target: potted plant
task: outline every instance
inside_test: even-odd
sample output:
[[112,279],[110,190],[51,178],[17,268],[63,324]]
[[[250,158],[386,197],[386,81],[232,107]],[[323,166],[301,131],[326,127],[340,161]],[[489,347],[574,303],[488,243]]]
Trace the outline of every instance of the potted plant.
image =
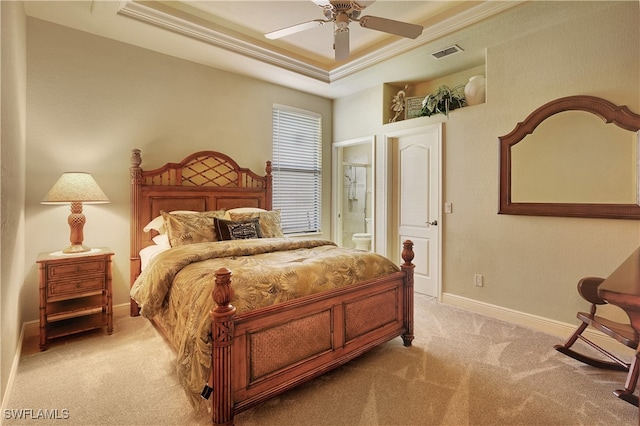
[[446,115],[448,118],[449,111],[466,106],[464,91],[465,84],[453,87],[452,89],[445,85],[440,86],[438,89],[425,97],[422,103],[422,116],[429,116],[440,113]]

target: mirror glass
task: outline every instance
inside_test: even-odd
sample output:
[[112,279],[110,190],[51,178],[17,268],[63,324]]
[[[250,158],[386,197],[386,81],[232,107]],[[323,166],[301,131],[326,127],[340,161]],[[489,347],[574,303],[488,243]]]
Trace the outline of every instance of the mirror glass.
[[545,119],[533,132],[511,147],[511,201],[515,203],[583,203],[608,204],[636,204],[638,191],[638,155],[637,151],[638,139],[637,134],[621,128],[611,123],[605,124],[601,118],[591,113],[583,111],[564,111]]

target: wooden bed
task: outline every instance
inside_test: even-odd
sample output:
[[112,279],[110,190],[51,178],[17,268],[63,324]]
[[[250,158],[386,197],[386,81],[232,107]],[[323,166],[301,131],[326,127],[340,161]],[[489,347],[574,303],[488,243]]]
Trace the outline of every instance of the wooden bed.
[[[211,295],[214,302],[211,312],[212,359],[212,420],[214,424],[233,424],[234,415],[341,365],[379,345],[401,335],[405,346],[410,346],[413,339],[413,243],[406,241],[402,255],[404,262],[397,272],[367,281],[241,313],[231,303],[233,296],[233,274],[228,268],[220,268],[215,273],[215,286]],[[221,153],[210,151],[197,152],[176,163],[169,163],[155,170],[142,170],[140,150],[133,149],[131,159],[131,286],[141,272],[140,250],[153,244],[153,233],[142,232],[144,226],[162,211],[186,210],[205,211],[243,207],[271,208],[271,163],[267,162],[265,175],[261,176],[247,169],[239,167],[233,159]],[[139,306],[131,300],[131,315],[139,315]],[[289,360],[287,346],[296,348],[296,357]],[[317,335],[324,335],[326,344],[318,345]]]

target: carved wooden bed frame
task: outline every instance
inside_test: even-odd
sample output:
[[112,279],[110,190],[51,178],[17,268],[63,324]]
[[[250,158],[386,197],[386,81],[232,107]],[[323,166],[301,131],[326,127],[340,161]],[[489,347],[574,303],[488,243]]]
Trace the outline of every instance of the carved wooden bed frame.
[[[405,346],[411,346],[413,338],[413,243],[406,241],[402,252],[403,262],[400,272],[358,284],[308,296],[236,315],[236,308],[230,304],[233,297],[232,272],[224,267],[216,271],[216,282],[212,295],[215,307],[212,311],[212,420],[214,424],[233,424],[234,415],[298,385],[346,363],[376,346],[401,335]],[[247,169],[241,168],[229,156],[211,151],[196,152],[178,163],[169,163],[155,170],[142,171],[140,150],[134,148],[131,159],[131,285],[140,272],[139,250],[153,243],[151,233],[144,233],[142,228],[162,211],[191,210],[202,211],[248,207],[271,209],[271,163],[267,162],[265,176],[260,176]],[[304,356],[289,360],[286,345],[306,348]],[[131,315],[138,315],[138,306],[131,300]]]

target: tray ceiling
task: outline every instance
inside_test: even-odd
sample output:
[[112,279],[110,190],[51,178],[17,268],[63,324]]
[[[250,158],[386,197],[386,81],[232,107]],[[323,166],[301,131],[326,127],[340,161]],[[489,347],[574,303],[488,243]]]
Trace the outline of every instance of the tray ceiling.
[[[263,34],[274,30],[323,17],[321,8],[309,0],[270,1],[266,0],[242,1],[152,1],[130,0],[86,1],[25,1],[25,11],[29,16],[203,64],[331,98],[343,96],[384,81],[407,81],[430,78],[483,64],[486,47],[570,17],[575,13],[575,2],[473,1],[421,1],[377,0],[361,13],[422,25],[424,29],[421,36],[414,40],[360,27],[355,21],[350,24],[350,58],[336,63],[332,47],[334,26],[329,24],[301,32],[276,40],[267,40]],[[430,54],[453,44],[460,46],[464,51],[441,60],[434,59]],[[388,59],[403,55],[405,63],[420,61],[421,68],[411,67],[401,68],[390,66]]]

